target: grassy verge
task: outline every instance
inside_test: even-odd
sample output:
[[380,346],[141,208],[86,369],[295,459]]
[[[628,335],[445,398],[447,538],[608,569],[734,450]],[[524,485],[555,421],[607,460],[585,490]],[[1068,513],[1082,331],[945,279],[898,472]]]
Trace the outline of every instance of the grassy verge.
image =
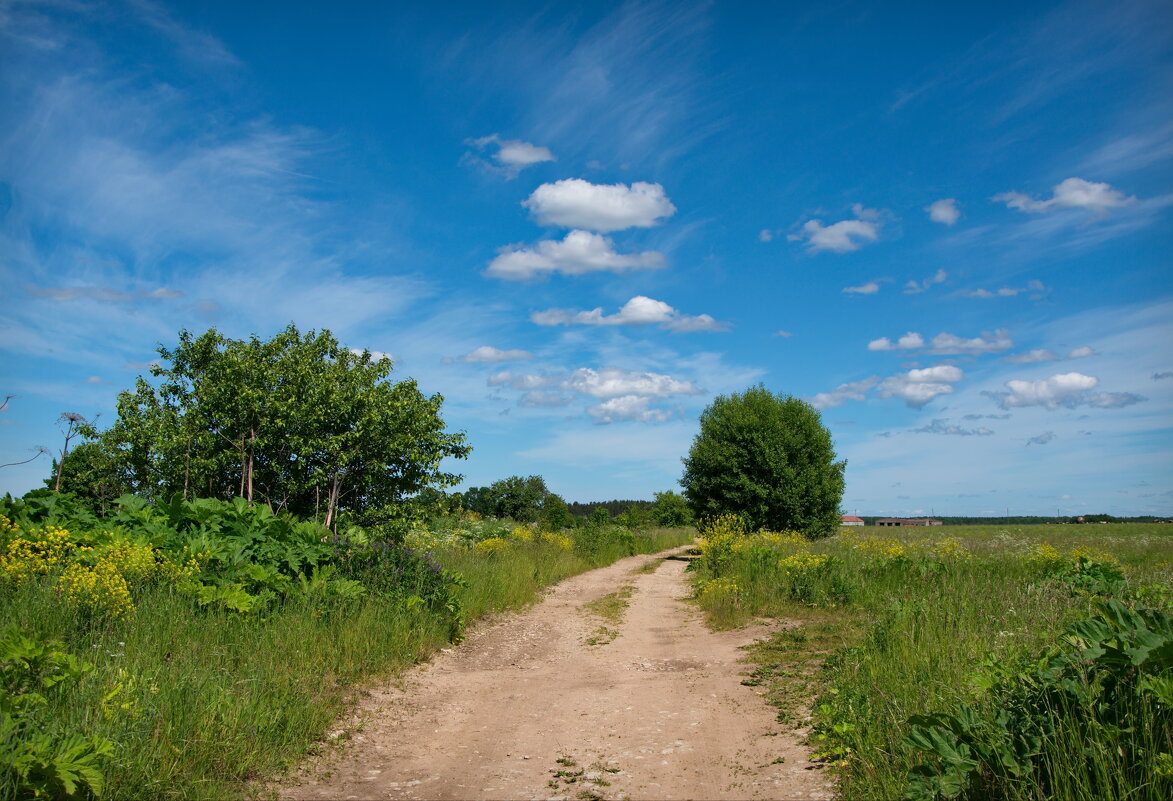
[[797,624],[751,652],[756,666],[746,682],[763,687],[785,720],[801,724],[810,708],[813,748],[837,773],[839,793],[843,798],[1166,798],[1173,792],[1173,631],[1167,614],[1173,577],[1173,531],[1163,526],[1035,526],[985,531],[971,527],[932,530],[847,532],[812,545],[790,535],[746,534],[727,523],[706,536],[696,572],[697,596],[715,626],[734,626],[758,614],[784,618]]
[[[417,594],[316,592],[311,576],[302,582],[307,588],[246,613],[218,603],[201,604],[190,588],[172,582],[133,586],[134,612],[119,616],[99,615],[63,602],[59,569],[11,580],[0,576],[0,615],[9,636],[1,644],[5,704],[26,699],[25,717],[0,719],[0,755],[28,753],[34,731],[57,732],[58,744],[75,735],[109,743],[109,752],[96,749],[90,763],[99,779],[88,784],[110,798],[230,798],[243,796],[250,782],[279,773],[305,755],[344,711],[356,685],[397,673],[459,637],[464,625],[488,613],[531,603],[544,586],[632,553],[653,552],[687,542],[696,532],[680,529],[576,537],[565,535],[503,537],[489,548],[477,543],[439,545],[431,554],[443,569],[461,574],[450,608],[435,608]],[[7,766],[0,765],[0,799],[32,794],[16,784]],[[56,776],[69,776],[60,747],[44,754]],[[338,562],[373,588],[386,577]],[[45,698],[44,705],[27,700],[32,688]],[[64,795],[67,788],[58,780],[48,794]],[[62,667],[71,658],[79,660],[77,669]],[[36,652],[42,655],[18,659],[14,654]],[[47,687],[55,675],[68,678]]]

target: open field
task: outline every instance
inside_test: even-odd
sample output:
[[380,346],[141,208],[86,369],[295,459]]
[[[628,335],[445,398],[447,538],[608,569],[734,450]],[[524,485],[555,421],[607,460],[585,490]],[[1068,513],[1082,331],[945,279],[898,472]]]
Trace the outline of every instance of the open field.
[[973,798],[1167,798],[1173,789],[1171,706],[1173,639],[1168,613],[1173,583],[1173,526],[1158,524],[844,529],[836,536],[811,544],[794,535],[745,534],[731,521],[719,521],[705,536],[695,578],[698,597],[715,626],[737,626],[758,615],[785,618],[793,625],[750,654],[757,666],[746,681],[765,690],[788,722],[814,724],[813,745],[837,773],[843,798],[937,798],[961,794]]

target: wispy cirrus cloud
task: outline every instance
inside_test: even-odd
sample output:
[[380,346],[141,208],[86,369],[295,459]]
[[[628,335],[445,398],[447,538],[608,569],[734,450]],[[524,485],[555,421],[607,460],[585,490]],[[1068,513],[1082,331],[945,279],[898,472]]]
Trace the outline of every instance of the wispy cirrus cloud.
[[904,294],[919,294],[927,291],[933,286],[947,281],[947,272],[943,269],[938,269],[934,274],[920,281],[910,280],[906,283],[903,290]]
[[860,401],[865,399],[869,391],[873,389],[880,380],[879,377],[873,376],[859,381],[843,383],[827,393],[819,393],[807,399],[816,409],[825,409],[839,406],[849,400]]
[[58,302],[66,302],[78,300],[90,300],[102,303],[132,303],[145,300],[167,300],[181,298],[184,292],[166,287],[159,287],[149,290],[139,290],[133,293],[107,286],[41,287],[26,285],[26,290],[35,297],[42,298]]
[[460,361],[467,363],[491,363],[532,359],[535,355],[527,350],[515,349],[503,350],[488,345],[478,347],[460,357]]
[[703,65],[712,26],[712,7],[702,3],[653,2],[622,3],[602,12],[593,23],[583,27],[555,14],[537,14],[519,24],[515,16],[503,16],[472,35],[442,42],[439,65],[451,77],[459,77],[470,84],[478,97],[490,97],[520,109],[522,129],[562,154],[614,164],[659,164],[673,160],[694,148],[725,123],[706,98],[704,88],[709,83]]
[[1070,350],[1064,355],[1048,349],[1036,349],[1003,357],[1003,361],[1015,364],[1034,364],[1085,358],[1096,355],[1095,350],[1089,346],[1082,346]]
[[1031,292],[1032,299],[1042,299],[1049,290],[1042,282],[1036,279],[1031,279],[1024,287],[1017,287],[1003,286],[996,290],[990,290],[983,288],[965,291],[960,294],[965,297],[984,299],[988,299],[1012,297]]

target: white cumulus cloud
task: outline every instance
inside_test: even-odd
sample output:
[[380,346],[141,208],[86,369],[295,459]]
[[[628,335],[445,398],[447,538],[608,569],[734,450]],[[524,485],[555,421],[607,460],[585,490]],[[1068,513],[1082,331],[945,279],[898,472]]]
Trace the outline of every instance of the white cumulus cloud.
[[598,370],[590,368],[578,368],[563,384],[564,388],[597,398],[608,398],[632,395],[663,397],[674,395],[695,395],[701,391],[691,382],[677,380],[667,375],[648,372],[637,372],[627,371],[616,368],[605,368]]
[[925,208],[928,213],[931,221],[950,226],[954,225],[960,217],[960,212],[957,206],[957,200],[954,198],[946,198],[935,201]]
[[662,409],[650,408],[650,398],[645,396],[626,395],[612,398],[597,405],[587,408],[587,413],[596,423],[604,424],[622,421],[651,422],[666,422],[672,418],[672,412]]
[[870,341],[867,346],[868,351],[878,351],[909,350],[921,348],[925,345],[925,341],[919,333],[915,332],[908,332],[900,337],[894,342],[885,336],[878,339]]
[[680,313],[667,303],[644,296],[637,296],[629,300],[616,314],[605,315],[601,307],[592,310],[576,312],[562,309],[553,309],[531,313],[531,321],[539,325],[549,326],[560,325],[648,325],[653,324],[678,333],[700,331],[723,331],[728,327],[707,314],[693,316]]
[[846,287],[841,290],[844,293],[852,294],[869,295],[877,293],[880,289],[880,285],[877,281],[873,280],[858,286],[852,286]]
[[954,355],[958,354],[979,355],[1002,352],[1014,347],[1014,343],[1009,337],[1008,332],[1002,328],[992,332],[983,332],[980,337],[966,338],[943,332],[934,337],[928,352],[937,355]]
[[630,184],[598,185],[581,179],[574,178],[541,185],[521,204],[531,212],[538,224],[607,232],[636,227],[652,227],[677,211],[660,184],[641,182]]
[[867,243],[877,241],[882,224],[879,218],[880,214],[878,210],[865,208],[860,204],[853,205],[854,219],[846,219],[825,226],[819,218],[806,221],[799,232],[788,236],[789,241],[805,241],[807,249],[813,253],[827,251],[837,253],[845,253],[855,251]]
[[992,201],[1005,203],[1008,207],[1029,213],[1045,213],[1065,209],[1085,209],[1099,214],[1111,209],[1127,205],[1136,201],[1135,196],[1127,196],[1107,183],[1093,182],[1077,177],[1070,177],[1054,186],[1051,198],[1040,200],[1020,192],[1014,191],[1001,193],[992,197]]
[[1081,405],[1102,408],[1116,408],[1130,405],[1146,400],[1141,396],[1131,393],[1092,392],[1099,384],[1098,378],[1076,372],[1056,374],[1046,379],[1032,381],[1028,380],[1013,379],[1005,382],[1006,392],[983,392],[1004,409],[1020,407],[1039,406],[1052,410],[1060,407],[1073,408]]
[[963,371],[952,365],[938,365],[933,367],[911,370],[884,379],[876,389],[881,398],[900,397],[910,408],[921,408],[940,395],[952,393],[954,389],[953,385],[964,378]]
[[524,280],[552,274],[577,275],[605,271],[620,273],[632,270],[663,268],[666,262],[662,254],[655,251],[626,254],[618,253],[609,237],[583,230],[572,230],[561,240],[543,240],[534,247],[510,246],[503,248],[486,269],[485,275],[508,280]]
[[[486,165],[497,169],[511,179],[515,177],[524,169],[535,164],[556,161],[553,153],[546,147],[515,139],[504,139],[495,133],[488,136],[468,141],[468,143],[483,151],[492,147],[496,148],[491,157],[496,164]],[[473,157],[475,161],[482,163],[479,158]]]

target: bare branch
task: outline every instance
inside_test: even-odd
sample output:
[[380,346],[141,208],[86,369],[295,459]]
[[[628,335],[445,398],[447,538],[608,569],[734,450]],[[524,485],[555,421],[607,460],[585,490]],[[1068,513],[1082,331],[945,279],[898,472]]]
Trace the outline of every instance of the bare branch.
[[0,468],[11,466],[15,466],[28,463],[38,458],[42,455],[48,454],[49,450],[42,446],[36,446],[37,453],[33,456],[26,460],[18,462],[0,465]]

